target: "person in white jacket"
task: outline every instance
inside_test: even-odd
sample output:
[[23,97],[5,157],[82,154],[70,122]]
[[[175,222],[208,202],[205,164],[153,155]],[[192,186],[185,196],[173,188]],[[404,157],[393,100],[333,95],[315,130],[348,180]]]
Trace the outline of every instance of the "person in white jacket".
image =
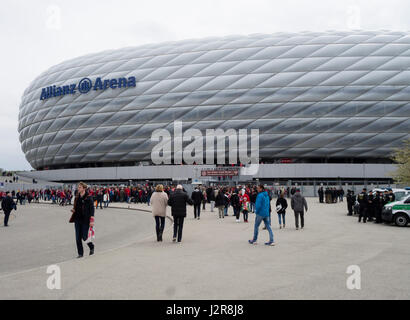
[[108,208],[108,205],[110,201],[110,197],[108,192],[107,190],[104,194],[103,199],[104,204],[104,208]]

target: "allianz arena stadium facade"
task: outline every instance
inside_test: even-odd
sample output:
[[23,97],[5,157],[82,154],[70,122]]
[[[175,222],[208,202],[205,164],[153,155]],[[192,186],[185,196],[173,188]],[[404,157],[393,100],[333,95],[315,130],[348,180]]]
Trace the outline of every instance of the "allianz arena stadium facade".
[[259,158],[266,163],[286,158],[294,162],[389,163],[389,154],[410,136],[410,33],[387,32],[371,32],[281,33],[266,35],[235,36],[182,41],[123,48],[79,57],[51,67],[32,82],[23,94],[19,116],[19,132],[22,149],[33,168],[41,170],[101,166],[135,165],[141,161],[150,161],[152,148],[156,143],[150,140],[153,130],[163,128],[173,131],[174,120],[182,120],[184,129],[259,129]]

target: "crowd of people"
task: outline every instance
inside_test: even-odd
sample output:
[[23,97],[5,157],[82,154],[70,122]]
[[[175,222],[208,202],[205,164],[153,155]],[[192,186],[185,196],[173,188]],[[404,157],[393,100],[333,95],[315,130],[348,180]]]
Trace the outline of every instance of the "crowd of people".
[[[253,239],[249,240],[249,244],[255,244],[257,240],[259,227],[262,222],[264,223],[264,229],[269,232],[269,241],[264,244],[269,245],[274,245],[273,233],[271,227],[271,222],[272,208],[271,204],[275,190],[267,189],[262,185],[254,186],[250,185],[246,186],[226,187],[196,187],[190,196],[183,190],[182,186],[172,187],[165,192],[163,185],[158,185],[151,198],[152,210],[156,223],[157,241],[162,241],[162,234],[165,223],[166,210],[167,206],[171,206],[174,219],[174,228],[173,241],[181,242],[184,218],[186,217],[186,205],[194,205],[194,219],[200,220],[201,208],[205,211],[208,202],[212,213],[216,207],[219,219],[223,219],[229,215],[229,208],[232,207],[233,215],[236,219],[236,222],[240,222],[240,217],[242,213],[243,223],[248,223],[248,218],[250,213],[255,213],[255,217],[254,234]],[[299,218],[301,230],[304,226],[304,212],[308,210],[306,199],[301,194],[299,189],[295,188],[290,205],[295,215],[295,225],[297,230],[299,230]],[[275,210],[278,216],[280,228],[285,228],[285,216],[288,205],[285,194],[285,192],[281,192],[276,202]]]
[[[362,192],[356,195],[355,195],[353,190],[347,190],[346,197],[348,213],[346,214],[349,216],[358,215],[358,222],[363,222],[364,223],[369,222],[382,223],[382,212],[383,208],[387,203],[395,201],[395,196],[392,190],[383,192],[379,191],[371,191],[367,192],[367,188],[363,188]],[[335,187],[328,187],[324,190],[321,186],[318,191],[319,199],[319,203],[337,203],[338,201],[343,202],[344,192],[343,188],[336,189]]]
[[338,189],[335,187],[326,187],[324,190],[322,186],[318,189],[319,201],[321,203],[325,203],[329,204],[333,203],[337,203],[338,201],[343,202],[344,195],[345,193],[342,187],[338,187],[340,188]]
[[370,191],[368,193],[366,188],[363,188],[362,192],[355,196],[353,190],[348,190],[346,198],[347,202],[348,214],[349,216],[358,215],[358,222],[364,221],[363,223],[369,222],[382,223],[382,212],[383,206],[390,202],[395,202],[395,196],[392,190],[383,192],[377,191],[376,192]]
[[[145,203],[149,205],[150,198],[153,191],[153,187],[149,185],[144,186],[128,187],[88,187],[88,193],[92,198],[96,208],[105,208],[109,206],[109,203],[116,202],[139,203]],[[26,190],[22,191],[18,190],[11,191],[11,196],[21,205],[33,202],[38,203],[41,201],[50,201],[54,204],[58,204],[62,206],[71,204],[76,191],[68,188],[48,188],[46,189]],[[0,200],[5,197],[5,192],[0,191]],[[166,191],[169,193],[170,187],[167,187]]]
[[[154,187],[150,184],[131,187],[90,187],[81,182],[75,189],[55,189],[51,188],[36,190],[14,191],[6,193],[0,191],[0,196],[7,212],[11,211],[10,206],[17,204],[45,201],[60,205],[73,205],[73,216],[70,221],[75,223],[77,249],[79,258],[83,256],[82,242],[88,238],[88,230],[94,222],[94,210],[100,208],[107,208],[110,202],[143,203],[152,206],[152,213],[155,218],[157,241],[162,241],[162,234],[165,226],[166,208],[170,205],[174,223],[174,231],[172,241],[181,243],[184,220],[186,216],[186,205],[194,205],[194,218],[200,220],[201,210],[205,210],[208,204],[212,213],[217,209],[219,219],[223,219],[231,213],[230,208],[238,223],[243,219],[244,224],[249,222],[249,214],[255,214],[254,236],[248,243],[255,244],[257,240],[259,226],[263,221],[264,227],[269,233],[269,240],[265,245],[274,245],[273,233],[271,227],[271,219],[272,211],[277,212],[280,228],[285,228],[285,216],[288,205],[287,199],[288,193],[292,195],[290,207],[295,211],[295,225],[298,230],[300,218],[300,228],[304,228],[304,210],[307,210],[307,204],[305,199],[297,188],[288,189],[267,189],[262,185],[257,186],[249,185],[230,187],[219,186],[207,187],[196,187],[190,195],[179,185],[170,185],[166,186],[158,185]],[[276,205],[272,210],[271,203],[275,195],[277,196]],[[94,251],[94,245],[89,243],[90,253]]]
[[[181,185],[155,185],[149,184],[133,186],[88,186],[82,182],[72,188],[50,188],[35,190],[20,190],[8,192],[0,192],[1,208],[5,214],[4,226],[8,226],[9,217],[12,210],[17,210],[17,205],[23,205],[27,203],[45,201],[64,206],[73,204],[72,215],[70,222],[74,222],[78,257],[82,257],[84,253],[82,242],[90,238],[90,231],[94,225],[94,210],[108,208],[109,204],[119,202],[145,204],[152,207],[152,213],[154,217],[157,241],[161,242],[165,225],[167,207],[171,207],[171,212],[173,219],[173,242],[181,242],[184,223],[187,213],[187,205],[192,205],[194,209],[194,219],[200,220],[202,210],[206,210],[206,206],[210,205],[210,212],[217,212],[217,219],[223,219],[232,213],[237,223],[248,223],[250,214],[255,214],[253,237],[248,241],[251,245],[257,243],[259,228],[263,221],[264,228],[269,234],[269,241],[264,244],[271,246],[275,244],[273,232],[271,227],[272,219],[272,212],[276,213],[280,229],[286,228],[286,211],[290,208],[294,213],[296,230],[303,229],[305,224],[304,214],[308,209],[306,199],[302,196],[299,188],[295,187],[266,188],[262,185],[216,186],[196,186],[189,195]],[[347,190],[346,199],[349,216],[358,215],[358,222],[374,221],[378,223],[382,222],[381,214],[383,207],[386,203],[395,201],[395,197],[392,191],[378,192],[368,192],[365,188],[356,196],[353,191]],[[318,189],[319,203],[332,203],[343,202],[344,192],[343,188],[327,187]],[[95,247],[92,241],[86,241],[92,255]]]

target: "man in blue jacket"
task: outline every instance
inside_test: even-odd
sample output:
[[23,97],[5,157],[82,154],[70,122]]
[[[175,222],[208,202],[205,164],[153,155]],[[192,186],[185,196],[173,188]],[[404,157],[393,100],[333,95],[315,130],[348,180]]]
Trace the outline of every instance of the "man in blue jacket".
[[260,225],[263,220],[265,226],[269,233],[269,242],[266,242],[265,245],[273,246],[274,242],[273,233],[270,224],[269,210],[270,202],[269,197],[262,184],[257,187],[258,193],[255,204],[255,209],[256,217],[255,215],[254,235],[253,239],[248,241],[251,244],[257,244],[258,230]]

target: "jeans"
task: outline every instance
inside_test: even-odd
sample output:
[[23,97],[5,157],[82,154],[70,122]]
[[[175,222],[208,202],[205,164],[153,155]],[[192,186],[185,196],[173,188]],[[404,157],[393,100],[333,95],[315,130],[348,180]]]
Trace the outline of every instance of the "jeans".
[[280,226],[282,223],[282,219],[283,221],[283,225],[285,225],[285,213],[278,213],[278,218]]
[[179,243],[182,239],[182,233],[183,229],[184,217],[174,217],[174,232],[173,236],[175,239],[176,237]]
[[224,215],[227,216],[228,216],[228,207],[225,206],[224,211]]
[[[77,221],[75,221],[75,228],[76,242],[78,254],[81,256],[84,254],[83,249],[82,240],[85,241],[87,240],[89,228],[89,224],[87,224]],[[86,245],[88,245],[90,249],[91,249],[95,248],[92,242],[90,242]]]
[[165,227],[165,217],[159,216],[155,216],[154,219],[155,217],[156,227],[156,231],[157,237],[158,239],[160,235],[161,236]]
[[305,227],[304,226],[304,212],[300,211],[296,211],[294,212],[295,216],[295,222],[296,228],[299,228],[299,217],[300,215],[301,223],[301,228]]
[[199,218],[200,216],[200,214],[201,204],[194,204],[194,218]]
[[270,242],[274,242],[274,238],[272,230],[270,226],[270,221],[269,217],[262,217],[258,215],[256,215],[255,220],[254,230],[254,234],[253,241],[256,241],[258,236],[258,230],[260,225],[262,221],[264,222],[265,226],[269,233],[269,240]]
[[255,203],[251,202],[250,203],[250,212],[251,210],[254,214],[255,210]]
[[109,201],[104,201],[104,208],[108,208]]

